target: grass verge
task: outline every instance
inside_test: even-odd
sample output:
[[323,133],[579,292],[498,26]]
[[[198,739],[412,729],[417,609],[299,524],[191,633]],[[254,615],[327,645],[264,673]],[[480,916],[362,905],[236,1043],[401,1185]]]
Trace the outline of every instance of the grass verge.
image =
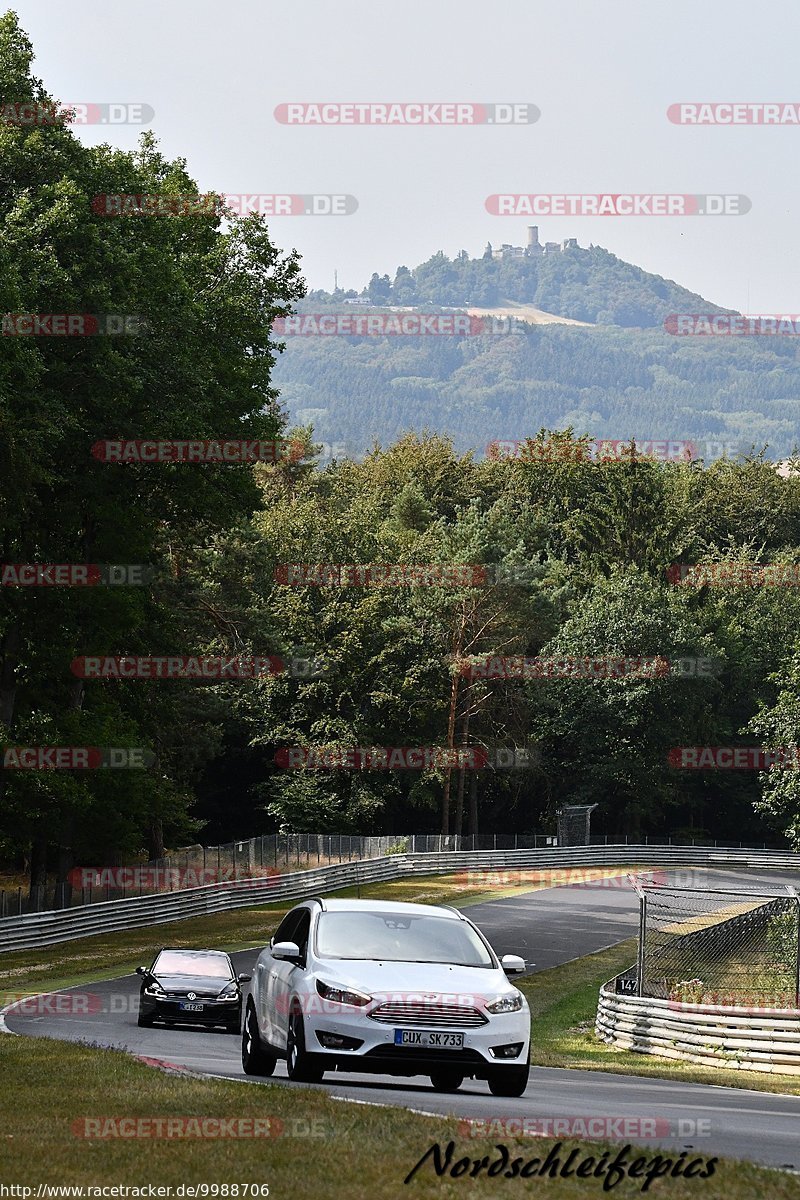
[[[540,1160],[530,1171],[540,1170],[546,1155],[557,1143],[543,1139],[470,1138],[456,1118],[422,1116],[403,1110],[336,1102],[323,1091],[296,1086],[258,1085],[167,1074],[147,1067],[121,1052],[93,1049],[83,1045],[5,1036],[0,1039],[0,1069],[5,1086],[0,1090],[0,1182],[36,1188],[37,1184],[135,1186],[228,1185],[215,1195],[242,1196],[241,1184],[268,1185],[271,1200],[348,1196],[352,1200],[395,1200],[400,1195],[427,1197],[530,1195],[532,1187],[557,1200],[603,1195],[603,1179],[550,1176],[500,1181],[486,1176],[486,1167],[499,1160],[499,1146],[506,1146],[510,1160]],[[798,1200],[800,1181],[796,1177],[744,1164],[718,1162],[712,1180],[662,1177],[649,1194],[679,1200],[697,1197],[748,1200],[763,1194],[774,1200]],[[224,1119],[228,1130],[252,1127],[231,1124],[231,1120],[260,1121],[271,1137],[153,1137],[154,1118]],[[461,1177],[437,1176],[429,1159],[405,1189],[403,1180],[434,1143],[445,1152],[450,1141],[455,1142],[452,1161],[486,1159],[481,1176],[470,1178],[471,1163],[461,1167]],[[604,1152],[613,1159],[620,1147],[569,1140],[556,1150],[561,1168],[574,1149],[573,1169],[588,1156],[594,1160],[586,1169],[596,1169]],[[641,1195],[647,1177],[625,1178],[612,1191],[619,1197]],[[128,1136],[85,1137],[87,1119],[99,1122],[89,1131],[128,1130]],[[656,1150],[628,1151],[628,1162],[640,1156],[652,1164]],[[129,1118],[129,1125],[106,1125],[106,1118]],[[662,1161],[682,1161],[665,1152]]]

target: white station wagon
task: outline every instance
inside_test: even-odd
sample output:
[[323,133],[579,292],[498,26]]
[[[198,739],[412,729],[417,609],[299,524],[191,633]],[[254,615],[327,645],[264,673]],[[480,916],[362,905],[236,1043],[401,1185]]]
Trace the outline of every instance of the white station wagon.
[[243,1069],[249,1075],[271,1075],[279,1058],[286,1059],[290,1080],[318,1083],[326,1070],[383,1073],[403,1076],[428,1075],[436,1091],[455,1091],[467,1077],[487,1080],[494,1096],[521,1096],[529,1076],[530,1012],[525,998],[506,976],[525,971],[524,959],[509,954],[500,961],[479,929],[460,912],[448,907],[342,899],[314,899],[303,902],[289,912],[256,962],[244,1018],[242,1048]]

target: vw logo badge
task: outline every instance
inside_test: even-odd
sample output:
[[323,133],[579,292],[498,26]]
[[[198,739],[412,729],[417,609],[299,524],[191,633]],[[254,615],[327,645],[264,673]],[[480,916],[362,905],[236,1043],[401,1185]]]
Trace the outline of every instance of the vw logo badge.
[[187,993],[187,999],[193,1002],[196,998],[196,993],[194,992],[191,992]]

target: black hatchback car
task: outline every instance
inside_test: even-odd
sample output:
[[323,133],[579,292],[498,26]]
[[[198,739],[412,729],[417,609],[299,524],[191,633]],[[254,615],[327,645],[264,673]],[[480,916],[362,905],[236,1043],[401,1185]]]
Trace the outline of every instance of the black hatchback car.
[[142,977],[138,1021],[139,1027],[150,1027],[157,1020],[169,1023],[186,1023],[225,1027],[228,1032],[239,1034],[241,1025],[242,999],[241,984],[248,982],[251,976],[235,973],[231,960],[225,952],[213,950],[164,949],[157,954],[150,968],[138,967],[135,972]]

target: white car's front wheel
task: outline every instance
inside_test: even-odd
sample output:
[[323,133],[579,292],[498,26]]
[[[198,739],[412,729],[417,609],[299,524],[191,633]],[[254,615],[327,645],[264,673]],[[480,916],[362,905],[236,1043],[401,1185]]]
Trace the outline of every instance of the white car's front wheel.
[[519,1097],[523,1095],[527,1086],[530,1068],[529,1063],[522,1066],[507,1067],[495,1069],[489,1076],[488,1082],[491,1093],[495,1096],[502,1097]]
[[309,1053],[306,1048],[304,1025],[301,1013],[296,1011],[290,1015],[287,1033],[287,1072],[290,1080],[297,1082],[316,1083],[322,1080],[324,1073],[324,1069],[315,1055]]
[[432,1086],[434,1090],[447,1093],[456,1092],[463,1082],[464,1076],[453,1071],[445,1069],[431,1073],[430,1077]]

